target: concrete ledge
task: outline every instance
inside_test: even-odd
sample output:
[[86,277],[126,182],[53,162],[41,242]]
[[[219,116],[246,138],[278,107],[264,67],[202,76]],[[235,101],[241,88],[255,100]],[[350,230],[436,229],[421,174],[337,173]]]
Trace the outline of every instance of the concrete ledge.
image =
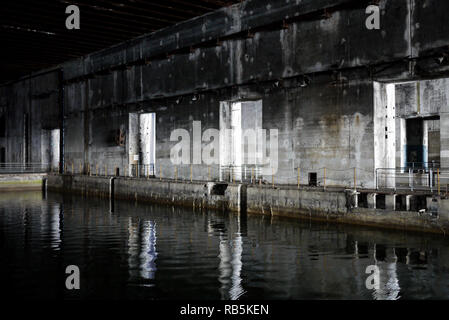
[[[426,198],[427,202],[434,206],[433,210],[409,211],[395,211],[403,209],[397,205],[402,201],[407,202],[417,196],[368,193],[366,206],[376,206],[377,198],[382,198],[382,206],[386,209],[374,208],[358,208],[353,198],[359,194],[351,190],[334,190],[300,189],[285,186],[279,187],[232,184],[207,182],[191,182],[150,179],[78,176],[62,175],[49,175],[48,180],[48,190],[83,194],[87,196],[104,196],[135,201],[145,201],[168,205],[176,205],[197,208],[206,208],[275,216],[328,221],[339,223],[372,226],[393,229],[439,233],[446,234],[449,230],[449,200],[430,201]],[[417,199],[418,207],[422,207],[421,200]]]
[[4,192],[9,191],[32,190],[39,190],[42,188],[42,184],[43,180],[46,176],[46,174],[2,174],[0,177],[0,191]]

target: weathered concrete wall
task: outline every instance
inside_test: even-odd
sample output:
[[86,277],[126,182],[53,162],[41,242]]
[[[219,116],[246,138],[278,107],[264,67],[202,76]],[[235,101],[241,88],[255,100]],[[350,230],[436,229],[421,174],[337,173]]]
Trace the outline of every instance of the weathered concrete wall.
[[[58,100],[59,83],[56,72],[14,83],[2,88],[1,105],[6,105],[8,115],[7,160],[13,162],[24,162],[23,113],[30,113],[30,161],[41,162],[41,128],[55,128],[64,103],[64,152],[69,171],[73,162],[75,172],[86,171],[88,166],[107,168],[110,174],[118,166],[122,174],[130,161],[128,149],[130,140],[129,113],[156,112],[156,173],[161,169],[163,177],[174,177],[175,169],[170,160],[170,149],[176,143],[169,140],[173,129],[186,129],[192,134],[192,120],[202,121],[202,130],[219,127],[219,102],[261,98],[263,105],[263,129],[279,128],[279,170],[274,179],[277,184],[296,184],[296,169],[301,167],[301,181],[306,182],[308,172],[317,172],[320,183],[324,182],[323,170],[327,168],[326,184],[331,185],[352,185],[354,167],[358,170],[358,185],[366,187],[374,186],[375,154],[381,152],[376,149],[373,80],[394,80],[445,74],[449,70],[431,55],[440,53],[449,42],[449,33],[444,15],[449,9],[449,4],[441,0],[380,0],[381,30],[366,30],[365,25],[365,9],[370,1],[328,0],[312,1],[250,0],[212,13],[63,64],[64,102]],[[194,179],[206,179],[209,175],[207,166],[193,166]],[[126,146],[117,146],[114,135],[120,128],[127,133]],[[446,140],[449,135],[441,129],[442,161],[446,161]],[[189,179],[190,167],[185,167],[178,170],[179,179]],[[211,169],[212,178],[218,179],[218,168],[214,165]],[[404,60],[417,57],[416,68]],[[327,19],[321,16],[325,7],[331,15]],[[425,75],[419,74],[422,69],[427,70]]]
[[[42,159],[42,129],[53,129],[59,127],[59,118],[60,110],[58,102],[59,88],[58,72],[51,72],[41,76],[17,82],[5,87],[1,87],[1,99],[0,106],[4,106],[6,110],[6,138],[3,145],[6,149],[6,162],[25,163],[23,162],[37,163],[41,163]],[[28,118],[27,124],[25,118],[25,113]],[[29,131],[25,138],[25,130]]]
[[104,177],[99,177],[63,175],[56,175],[50,174],[47,179],[48,179],[47,185],[49,190],[55,191],[70,192],[78,194],[104,197],[110,197],[110,178]]
[[47,175],[45,174],[0,174],[0,192],[12,191],[31,190],[42,190],[43,181]]
[[[263,214],[263,215],[328,221],[337,223],[354,224],[413,231],[419,231],[439,233],[447,233],[449,229],[448,201],[443,199],[437,199],[433,202],[431,197],[421,196],[411,196],[394,194],[384,194],[384,208],[381,208],[380,199],[375,207],[370,200],[364,205],[368,208],[363,208],[357,205],[356,194],[343,190],[324,190],[317,188],[308,188],[280,187],[274,188],[269,186],[232,184],[228,185],[221,195],[213,194],[213,183],[188,183],[153,179],[115,178],[62,175],[48,175],[48,190],[83,194],[87,196],[103,196],[130,200],[182,206],[194,208],[207,208],[234,211],[243,214]],[[405,209],[397,205],[397,199],[400,195],[408,201]],[[417,212],[422,207],[428,209],[428,213]],[[428,200],[420,204],[418,197]]]
[[190,183],[153,179],[99,177],[76,175],[56,175],[50,174],[48,177],[48,190],[60,192],[80,194],[87,196],[112,197],[118,199],[123,199],[137,201],[144,201],[163,204],[183,206],[197,208],[209,208],[214,209],[239,211],[240,199],[240,185],[230,186],[226,192],[221,195],[214,194],[208,184],[203,182],[201,183],[194,182]]
[[203,183],[188,183],[160,181],[153,179],[150,181],[144,179],[120,178],[114,180],[115,197],[123,199],[130,199],[139,201],[150,201],[165,204],[175,204],[192,207],[201,207],[207,196],[205,187]]
[[[355,224],[414,231],[445,233],[449,230],[449,221],[447,213],[448,202],[440,199],[439,215],[421,214],[416,211],[401,211],[393,207],[388,207],[384,209],[362,208],[354,205],[351,195],[342,191],[327,191],[308,189],[276,188],[247,186],[247,213],[262,214],[273,216],[277,216],[327,221],[336,223]],[[395,200],[396,194],[386,196]]]

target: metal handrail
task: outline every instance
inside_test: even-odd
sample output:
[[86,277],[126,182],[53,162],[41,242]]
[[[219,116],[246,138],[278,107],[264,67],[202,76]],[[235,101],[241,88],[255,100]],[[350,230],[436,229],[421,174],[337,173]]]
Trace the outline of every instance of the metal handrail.
[[411,167],[402,167],[400,168],[377,168],[375,171],[376,189],[404,189],[412,191],[419,190],[432,192],[440,189],[441,185],[449,185],[449,168],[432,167],[419,169]]
[[45,173],[50,171],[51,169],[51,164],[47,163],[13,163],[10,162],[6,163],[0,163],[0,174],[26,173]]

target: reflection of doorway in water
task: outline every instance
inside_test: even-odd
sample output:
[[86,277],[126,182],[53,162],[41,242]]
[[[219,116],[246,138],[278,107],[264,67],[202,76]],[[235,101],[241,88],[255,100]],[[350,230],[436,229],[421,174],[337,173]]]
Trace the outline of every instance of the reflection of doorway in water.
[[212,221],[208,216],[208,229],[214,233],[218,233],[219,241],[219,259],[220,257],[219,270],[220,274],[218,279],[221,284],[220,291],[222,300],[238,300],[245,292],[242,286],[242,282],[241,273],[243,264],[242,262],[243,244],[240,220],[239,218],[237,225],[238,230],[235,233],[225,228],[225,221],[220,222]]
[[157,256],[156,245],[156,224],[152,221],[140,221],[134,222],[131,217],[128,222],[128,265],[130,280],[136,280],[140,278],[148,280],[152,280],[155,278],[155,274],[157,270],[156,261]]

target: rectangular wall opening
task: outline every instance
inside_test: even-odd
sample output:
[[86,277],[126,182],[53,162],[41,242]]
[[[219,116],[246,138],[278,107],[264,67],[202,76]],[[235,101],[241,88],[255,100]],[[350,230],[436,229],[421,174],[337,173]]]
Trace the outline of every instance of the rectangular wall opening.
[[6,137],[6,117],[4,114],[0,116],[0,138],[2,138]]
[[438,167],[441,161],[441,146],[440,123],[440,117],[446,107],[445,96],[447,93],[446,85],[447,79],[437,79],[431,80],[415,81],[395,84],[396,106],[396,115],[398,119],[396,127],[396,135],[401,138],[397,140],[396,147],[397,156],[396,165],[403,167],[407,171],[411,168],[414,170],[425,170]]
[[[430,170],[436,172],[437,168],[445,168],[449,162],[449,153],[445,148],[446,138],[449,134],[444,124],[449,121],[448,108],[449,78],[391,83],[374,83],[375,106],[374,111],[374,124],[376,184],[381,188],[403,187],[410,188],[412,184],[416,187],[429,187],[431,176]],[[413,177],[408,176],[412,171]]]
[[308,180],[309,180],[308,182],[309,186],[316,187],[318,184],[317,177],[317,173],[315,172],[310,172],[308,175]]
[[0,165],[3,166],[6,162],[6,148],[2,147],[0,149]]
[[140,175],[154,175],[154,168],[156,160],[156,113],[145,113],[139,115],[139,156],[141,165]]
[[129,156],[129,163],[127,175],[134,176],[141,176],[154,175],[154,168],[156,160],[156,113],[130,113],[129,116],[128,152]]
[[238,181],[249,180],[257,177],[259,171],[258,167],[262,162],[262,151],[257,149],[261,145],[259,142],[259,132],[262,127],[262,100],[256,101],[221,102],[220,106],[220,180],[229,181]]
[[406,167],[409,168],[419,169],[424,167],[427,162],[427,130],[424,129],[425,121],[421,118],[415,118],[411,119],[407,119],[406,122]]

